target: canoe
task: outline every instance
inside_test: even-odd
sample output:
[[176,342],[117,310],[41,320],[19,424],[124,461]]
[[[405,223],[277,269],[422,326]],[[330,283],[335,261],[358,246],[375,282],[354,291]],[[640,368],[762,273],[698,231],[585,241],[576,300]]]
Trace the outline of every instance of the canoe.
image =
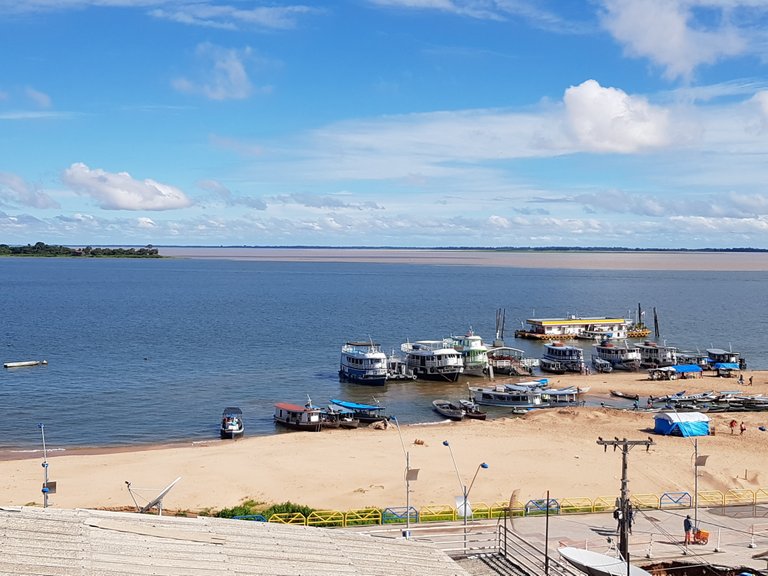
[[623,392],[616,390],[610,390],[610,395],[621,398],[638,401],[640,396],[637,394],[631,394]]
[[34,360],[32,361],[28,361],[8,362],[3,364],[4,368],[12,368],[34,366],[43,365],[47,365],[47,360]]
[[461,406],[464,410],[464,417],[467,418],[481,420],[485,420],[487,417],[487,413],[481,410],[479,406],[471,400],[462,399],[459,402]]

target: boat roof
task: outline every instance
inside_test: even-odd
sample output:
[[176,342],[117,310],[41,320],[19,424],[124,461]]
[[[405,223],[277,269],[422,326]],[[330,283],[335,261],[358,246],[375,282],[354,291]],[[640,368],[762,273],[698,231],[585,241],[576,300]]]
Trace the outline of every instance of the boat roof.
[[331,399],[331,403],[353,410],[384,410],[384,407],[377,405],[360,404],[358,403],[346,401],[335,399]]
[[287,403],[276,403],[274,407],[281,409],[294,412],[317,411],[321,410],[317,407],[313,407],[301,406],[295,404]]
[[223,410],[223,414],[226,415],[242,415],[242,411],[240,408],[236,407],[228,407]]
[[597,325],[606,324],[622,324],[627,321],[623,318],[609,317],[571,317],[567,318],[541,318],[527,319],[526,322],[530,324],[547,325],[572,325],[593,324]]
[[346,345],[352,346],[367,347],[375,346],[378,347],[379,343],[371,341],[348,341],[347,340]]

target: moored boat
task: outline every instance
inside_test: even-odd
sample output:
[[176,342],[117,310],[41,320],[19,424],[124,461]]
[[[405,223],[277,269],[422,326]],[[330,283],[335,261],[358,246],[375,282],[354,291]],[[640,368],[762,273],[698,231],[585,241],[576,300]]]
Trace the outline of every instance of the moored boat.
[[509,384],[490,387],[471,387],[469,388],[473,402],[482,405],[519,408],[529,409],[541,407],[545,404],[542,399],[542,389],[538,388]]
[[462,420],[465,414],[464,410],[461,404],[452,402],[444,399],[438,399],[431,402],[434,410],[443,416],[451,420],[458,421]]
[[487,417],[487,413],[481,410],[478,404],[471,400],[466,399],[462,399],[458,401],[464,409],[464,417],[471,419],[485,420]]
[[220,435],[221,439],[225,439],[229,438],[233,439],[244,436],[244,424],[242,410],[237,407],[228,407],[223,410],[220,428]]
[[386,380],[402,380],[407,379],[412,380],[416,379],[416,377],[412,370],[408,367],[403,358],[397,355],[393,350],[391,354],[387,356],[387,373]]
[[507,374],[521,376],[528,376],[532,375],[534,367],[538,365],[539,360],[525,357],[525,352],[519,349],[505,346],[500,346],[489,349],[487,354],[489,363],[489,372],[496,374]]
[[368,424],[376,422],[389,420],[389,416],[385,414],[385,408],[377,404],[373,405],[357,403],[353,402],[336,399],[331,399],[331,403],[351,411],[354,416],[361,424]]
[[600,343],[595,345],[595,354],[597,358],[604,360],[610,363],[613,369],[618,369],[632,371],[637,371],[640,367],[640,351],[635,347],[630,345],[625,341],[623,346],[618,346],[614,343],[610,341]]
[[322,428],[322,410],[315,406],[310,405],[301,406],[289,403],[275,403],[274,422],[288,428],[297,430],[319,432]]
[[481,337],[475,334],[471,327],[468,332],[462,336],[451,336],[453,348],[461,354],[464,369],[463,373],[468,376],[482,376],[487,374],[489,365],[488,350]]
[[4,368],[11,368],[28,367],[44,365],[48,364],[47,360],[34,360],[30,361],[25,361],[7,362],[3,364]]
[[372,341],[351,341],[344,344],[341,349],[339,376],[340,380],[353,383],[372,385],[384,385],[387,378],[387,356],[380,349],[379,344]]
[[575,372],[579,373],[583,372],[585,367],[583,349],[579,347],[565,344],[560,341],[545,344],[545,352],[540,361],[539,366],[541,370],[556,373]]
[[338,423],[338,427],[344,429],[355,429],[359,427],[360,423],[359,419],[356,418],[353,411],[342,407],[331,404],[327,406],[324,412],[328,415],[326,420],[334,420]]
[[618,390],[610,390],[610,395],[616,397],[637,401],[639,400],[639,395],[637,394],[626,393]]
[[464,368],[461,354],[453,348],[449,340],[424,340],[411,343],[407,342],[401,345],[401,349],[406,355],[405,359],[406,365],[414,373],[418,379],[455,382],[463,372]]
[[641,344],[635,344],[640,353],[640,366],[646,368],[658,368],[676,365],[678,361],[678,351],[676,347],[668,346],[664,344],[660,345],[655,342],[646,340]]

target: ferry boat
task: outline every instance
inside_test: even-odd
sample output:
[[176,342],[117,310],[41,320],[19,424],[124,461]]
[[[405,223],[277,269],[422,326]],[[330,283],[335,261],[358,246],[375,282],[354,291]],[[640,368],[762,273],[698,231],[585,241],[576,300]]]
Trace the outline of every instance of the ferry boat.
[[406,365],[419,379],[455,382],[463,372],[464,368],[461,354],[451,346],[451,341],[445,340],[424,340],[411,343],[407,342],[401,345],[401,349],[405,356]]
[[274,422],[291,429],[318,432],[322,429],[323,418],[321,409],[308,403],[307,405],[303,406],[287,403],[275,403]]
[[640,366],[644,368],[657,368],[671,366],[678,364],[678,349],[674,347],[664,345],[660,345],[654,342],[645,340],[642,344],[635,345],[640,352]]
[[477,404],[482,405],[530,409],[546,406],[542,398],[547,379],[543,382],[499,385],[492,387],[469,387],[471,398]]
[[387,367],[387,355],[380,350],[379,344],[372,341],[351,341],[344,344],[341,349],[339,376],[341,381],[371,385],[384,385],[386,381],[388,372]]
[[612,369],[635,371],[640,368],[640,360],[641,358],[639,349],[624,342],[624,346],[618,346],[611,341],[600,343],[595,345],[595,357],[600,360],[603,360],[611,364]]
[[522,338],[529,338],[545,340],[561,340],[575,338],[579,335],[592,334],[608,335],[612,338],[623,339],[627,338],[630,322],[624,318],[612,317],[583,317],[572,315],[566,318],[549,318],[527,319],[528,328],[515,331],[515,337]]
[[561,374],[567,372],[583,372],[585,368],[583,348],[575,346],[566,345],[559,341],[552,343],[545,344],[545,352],[539,363],[539,367],[543,371]]
[[475,334],[471,328],[464,336],[450,336],[453,343],[453,348],[461,353],[464,367],[464,374],[470,376],[482,376],[488,374],[489,361],[488,358],[488,349],[483,342],[481,337]]

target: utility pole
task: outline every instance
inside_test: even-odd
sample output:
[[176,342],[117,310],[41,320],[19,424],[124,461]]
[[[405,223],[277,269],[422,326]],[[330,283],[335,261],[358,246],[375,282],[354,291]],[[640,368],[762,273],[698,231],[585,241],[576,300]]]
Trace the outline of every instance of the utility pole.
[[612,440],[605,440],[599,436],[597,444],[602,445],[607,452],[607,446],[612,446],[615,452],[617,448],[622,450],[622,467],[621,490],[619,506],[620,515],[619,522],[619,550],[622,556],[627,561],[627,574],[629,574],[630,559],[629,558],[629,547],[630,499],[628,485],[628,453],[635,446],[645,446],[647,452],[650,446],[655,444],[651,438],[647,440],[629,440],[616,438]]

